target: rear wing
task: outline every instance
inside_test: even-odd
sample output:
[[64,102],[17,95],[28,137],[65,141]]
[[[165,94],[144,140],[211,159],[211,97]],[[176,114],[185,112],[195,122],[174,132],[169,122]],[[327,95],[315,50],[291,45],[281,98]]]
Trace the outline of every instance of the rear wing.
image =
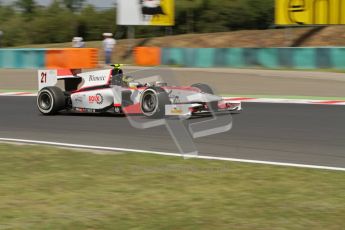
[[56,85],[58,80],[62,79],[73,78],[79,78],[78,75],[82,71],[79,69],[65,69],[55,70],[49,69],[51,70],[39,70],[38,73],[38,90],[40,90],[46,87],[53,86],[55,86]]

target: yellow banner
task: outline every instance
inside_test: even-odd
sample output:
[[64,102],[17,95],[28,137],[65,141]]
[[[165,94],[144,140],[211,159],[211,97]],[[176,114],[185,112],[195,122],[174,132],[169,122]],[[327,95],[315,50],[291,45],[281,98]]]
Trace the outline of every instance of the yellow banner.
[[291,25],[298,24],[302,25],[333,24],[345,24],[345,13],[344,9],[345,5],[345,0],[276,0],[275,13],[275,24],[280,25]]
[[175,6],[174,5],[174,0],[163,0],[165,1],[161,1],[162,14],[158,15],[154,15],[150,21],[149,25],[156,25],[169,26],[173,26],[175,22],[174,15]]

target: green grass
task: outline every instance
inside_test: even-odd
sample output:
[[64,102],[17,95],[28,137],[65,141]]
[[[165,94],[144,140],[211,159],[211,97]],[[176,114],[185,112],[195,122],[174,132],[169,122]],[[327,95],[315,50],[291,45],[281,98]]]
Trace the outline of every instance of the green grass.
[[16,146],[0,143],[0,229],[241,229],[291,229],[336,230],[345,229],[345,172],[294,168],[205,160],[185,160],[181,158],[158,156],[147,154],[132,154],[102,155],[70,150],[32,146]]

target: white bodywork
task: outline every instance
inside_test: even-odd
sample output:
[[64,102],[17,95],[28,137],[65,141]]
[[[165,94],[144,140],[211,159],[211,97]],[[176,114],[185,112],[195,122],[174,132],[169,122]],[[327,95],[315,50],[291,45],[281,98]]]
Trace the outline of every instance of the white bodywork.
[[[138,105],[141,101],[141,95],[147,88],[146,86],[136,87],[124,87],[115,85],[111,85],[112,71],[111,69],[104,70],[73,74],[71,71],[47,70],[39,70],[38,76],[39,90],[49,86],[55,86],[58,80],[67,79],[80,79],[81,81],[77,90],[69,92],[71,101],[72,109],[78,111],[94,112],[119,107],[117,108],[124,107],[136,108],[132,111],[139,114]],[[236,102],[226,101],[225,103],[221,97],[201,92],[198,88],[188,87],[164,86],[163,88],[167,93],[172,105],[166,105],[166,115],[178,115],[192,113],[193,108],[197,108],[208,102],[217,101],[222,102],[224,106],[224,110],[241,110],[241,103],[237,101]],[[123,98],[124,93],[127,93],[127,97]],[[231,104],[231,109],[227,106]]]

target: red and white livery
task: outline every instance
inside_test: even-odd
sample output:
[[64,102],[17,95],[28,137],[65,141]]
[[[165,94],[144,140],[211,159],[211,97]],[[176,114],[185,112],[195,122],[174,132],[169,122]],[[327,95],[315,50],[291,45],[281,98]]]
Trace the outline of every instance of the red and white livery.
[[[37,106],[40,112],[45,115],[55,114],[61,111],[84,112],[92,113],[111,112],[119,114],[141,114],[147,117],[151,117],[160,118],[166,116],[189,116],[197,114],[209,112],[230,111],[241,111],[241,102],[224,100],[220,97],[213,94],[213,90],[208,85],[200,83],[189,86],[170,86],[163,82],[146,82],[128,81],[117,64],[114,69],[108,69],[83,73],[79,70],[39,70],[38,74],[39,90],[37,97]],[[64,84],[57,84],[61,80]]]

